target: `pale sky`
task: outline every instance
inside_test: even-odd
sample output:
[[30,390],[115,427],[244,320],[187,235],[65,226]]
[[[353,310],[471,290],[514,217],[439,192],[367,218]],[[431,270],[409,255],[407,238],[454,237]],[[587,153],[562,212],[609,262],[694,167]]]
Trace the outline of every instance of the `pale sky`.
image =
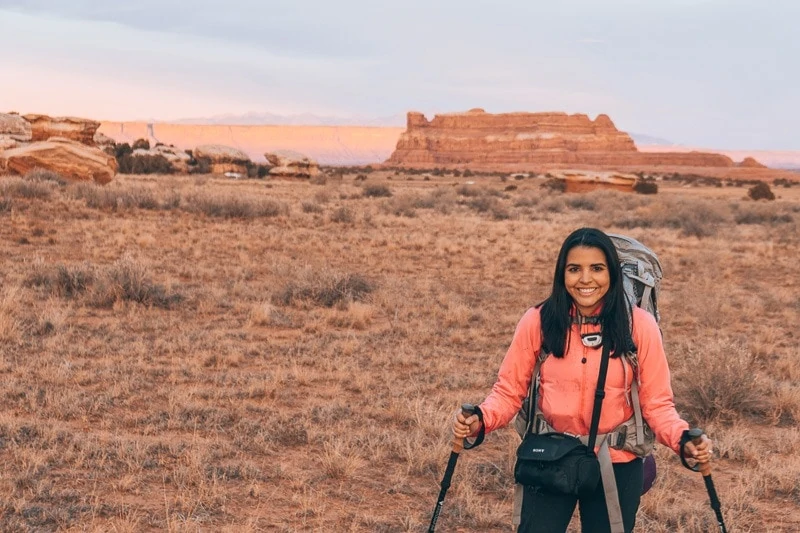
[[241,0],[180,2],[171,0],[96,1],[82,0],[0,0],[0,112],[41,113],[109,120],[169,120],[251,112],[284,115],[307,113],[326,116],[378,118],[420,111],[428,116],[480,107],[491,113],[558,111],[610,116],[619,129],[667,139],[679,144],[722,149],[800,150],[800,0],[461,0]]

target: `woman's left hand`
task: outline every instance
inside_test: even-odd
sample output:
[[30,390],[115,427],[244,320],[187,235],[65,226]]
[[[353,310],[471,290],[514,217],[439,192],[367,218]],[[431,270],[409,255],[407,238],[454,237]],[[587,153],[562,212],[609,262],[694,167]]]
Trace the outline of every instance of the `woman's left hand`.
[[684,444],[684,456],[688,458],[693,458],[699,463],[705,463],[711,460],[713,449],[713,444],[711,439],[704,433],[700,438],[700,442],[696,444],[690,440]]

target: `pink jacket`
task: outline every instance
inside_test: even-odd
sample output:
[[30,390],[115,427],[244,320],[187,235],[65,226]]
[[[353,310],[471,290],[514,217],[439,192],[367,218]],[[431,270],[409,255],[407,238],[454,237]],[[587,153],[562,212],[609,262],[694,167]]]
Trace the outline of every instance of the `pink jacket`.
[[[562,358],[548,357],[540,369],[541,385],[539,399],[539,406],[548,424],[558,431],[576,435],[588,435],[601,356],[601,349],[584,347],[576,324],[572,326],[566,355]],[[669,370],[658,325],[648,312],[635,307],[633,315],[633,339],[638,351],[640,388],[639,393],[643,416],[653,430],[658,441],[679,453],[679,442],[683,431],[688,429],[688,424],[679,417],[674,405]],[[495,383],[490,394],[480,406],[486,433],[508,424],[519,410],[523,400],[527,395],[534,365],[542,344],[541,326],[539,308],[530,308],[518,323],[512,342],[502,363]],[[612,358],[609,363],[605,392],[598,433],[610,432],[633,415],[630,392],[633,375],[632,367],[622,358]],[[627,462],[635,458],[635,454],[626,451],[611,449],[612,462]]]

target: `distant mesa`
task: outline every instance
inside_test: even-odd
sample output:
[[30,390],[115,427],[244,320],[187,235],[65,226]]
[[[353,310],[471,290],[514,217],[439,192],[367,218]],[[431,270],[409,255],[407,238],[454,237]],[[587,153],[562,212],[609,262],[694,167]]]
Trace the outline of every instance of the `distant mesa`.
[[[630,135],[617,129],[609,115],[600,114],[593,121],[585,114],[568,114],[561,112],[531,113],[526,112],[491,114],[477,108],[464,113],[439,114],[429,121],[420,112],[408,112],[407,127],[398,140],[395,150],[386,162],[388,166],[416,168],[447,167],[467,167],[476,169],[511,170],[589,167],[597,169],[646,169],[656,167],[704,167],[729,168],[737,166],[732,159],[722,154],[697,152],[679,153],[651,153],[639,151]],[[743,166],[754,168],[759,163],[752,161]]]
[[739,167],[750,168],[767,168],[767,166],[760,163],[752,157],[745,157],[742,162],[738,164]]

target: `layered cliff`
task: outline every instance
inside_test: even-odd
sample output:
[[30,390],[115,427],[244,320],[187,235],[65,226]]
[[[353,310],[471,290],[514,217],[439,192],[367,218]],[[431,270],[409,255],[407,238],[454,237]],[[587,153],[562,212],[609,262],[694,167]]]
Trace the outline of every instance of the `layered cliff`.
[[284,150],[290,150],[304,154],[324,165],[349,165],[379,163],[389,157],[403,129],[395,127],[342,126],[206,125],[133,122],[103,122],[98,131],[120,143],[125,142],[131,143],[140,138],[148,139],[151,145],[162,143],[175,146],[180,149],[191,149],[202,144],[219,144],[234,147],[246,153],[255,162],[265,162],[263,153]]
[[404,167],[471,166],[478,168],[493,168],[535,166],[645,167],[658,166],[733,167],[735,162],[725,155],[695,152],[681,153],[643,153],[638,151],[632,139],[628,134],[617,129],[609,117],[602,114],[592,120],[585,114],[547,113],[518,113],[488,114],[479,108],[465,113],[437,115],[429,122],[421,113],[409,112],[407,118],[407,129],[399,138],[395,150],[387,161],[387,165]]

